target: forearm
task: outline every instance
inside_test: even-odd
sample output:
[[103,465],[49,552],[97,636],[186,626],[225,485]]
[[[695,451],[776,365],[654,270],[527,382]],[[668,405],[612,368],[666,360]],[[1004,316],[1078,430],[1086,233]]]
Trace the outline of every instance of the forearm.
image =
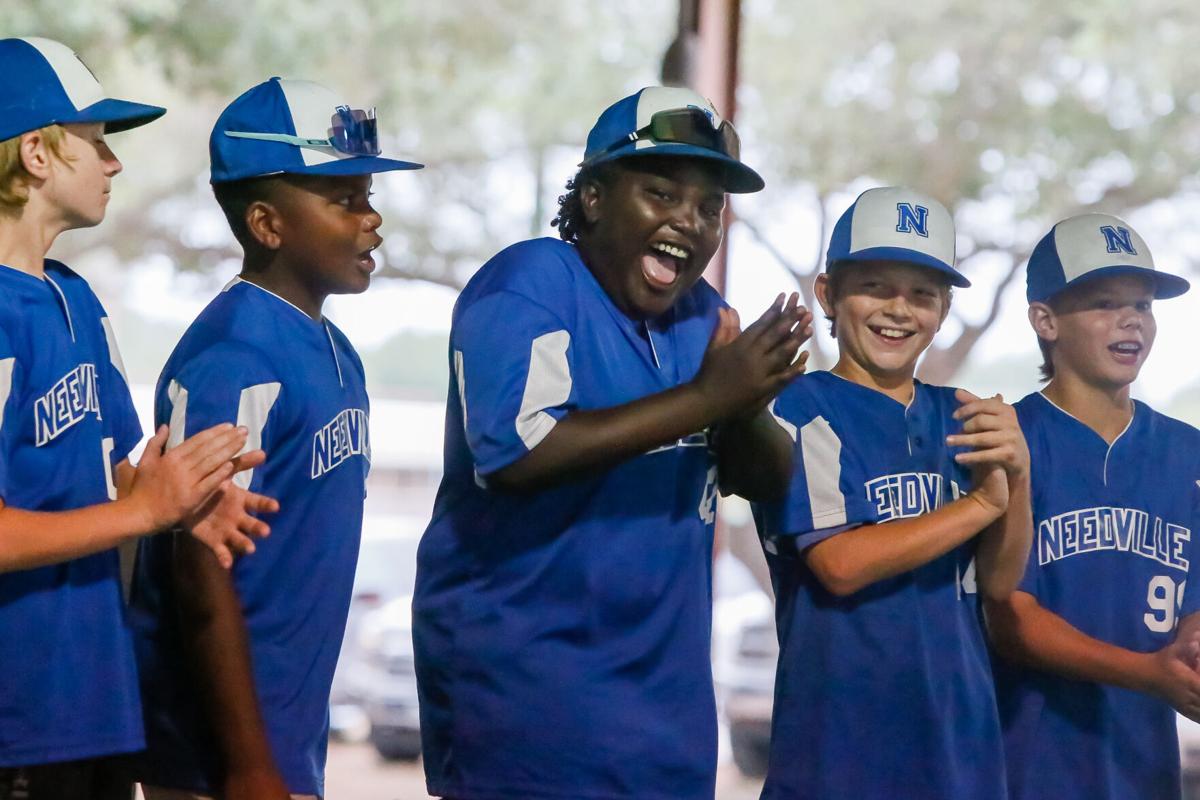
[[980,536],[976,557],[976,573],[979,590],[983,597],[994,600],[1003,600],[1016,590],[1024,574],[1029,555],[1033,529],[1029,478],[1027,474],[1009,480],[1009,504],[1005,514],[985,529]]
[[737,418],[721,424],[716,432],[717,456],[721,487],[725,492],[738,494],[747,499],[758,501],[772,500],[782,496],[787,490],[793,465],[794,444],[791,438],[767,410],[763,409],[750,418]]
[[275,769],[265,725],[260,712],[254,683],[248,637],[239,599],[229,573],[221,567],[212,553],[187,533],[177,533],[174,540],[174,570],[181,626],[189,663],[195,665],[193,676],[218,745],[227,776],[232,773]]
[[52,512],[32,511],[0,505],[0,572],[30,569],[48,564],[59,563],[113,548],[125,542],[153,532],[152,521],[136,502],[128,498],[72,510]]
[[591,471],[608,468],[660,446],[666,445],[704,429],[717,420],[713,402],[694,384],[686,384],[622,405],[606,409],[572,412],[558,422],[546,437],[527,454],[515,462],[487,476],[490,485],[508,491],[533,491],[557,484]]
[[989,635],[997,651],[1008,660],[1069,678],[1118,686],[1139,691],[1152,691],[1153,654],[1132,651],[1088,636],[1058,615],[1041,607],[1032,595],[1018,591],[1005,600],[984,600],[985,616]]
[[939,557],[971,538],[997,518],[998,514],[967,495],[925,515],[873,525],[866,525],[835,535],[812,546],[806,551],[806,562],[828,591],[840,596],[849,595],[879,581],[906,573]]

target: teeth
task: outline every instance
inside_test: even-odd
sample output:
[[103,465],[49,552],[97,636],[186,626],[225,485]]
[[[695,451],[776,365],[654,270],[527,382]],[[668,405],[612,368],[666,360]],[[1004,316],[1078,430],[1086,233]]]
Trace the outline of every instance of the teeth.
[[907,337],[910,333],[903,330],[891,328],[880,328],[878,330],[879,334],[887,338],[898,339]]
[[688,256],[688,251],[680,247],[665,243],[654,243],[651,248],[673,257],[685,260]]
[[1140,351],[1141,346],[1135,343],[1127,342],[1124,342],[1114,345],[1114,349],[1122,352],[1133,353]]

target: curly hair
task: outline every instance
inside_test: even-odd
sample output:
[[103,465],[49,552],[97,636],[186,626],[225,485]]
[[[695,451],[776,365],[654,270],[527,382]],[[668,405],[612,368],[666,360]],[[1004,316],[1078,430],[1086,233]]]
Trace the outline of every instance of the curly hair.
[[580,193],[583,186],[590,183],[605,186],[610,184],[612,177],[612,165],[608,163],[599,165],[582,167],[565,185],[566,193],[558,197],[559,210],[550,224],[558,229],[559,236],[564,242],[577,243],[580,232],[585,232],[589,227],[583,211]]

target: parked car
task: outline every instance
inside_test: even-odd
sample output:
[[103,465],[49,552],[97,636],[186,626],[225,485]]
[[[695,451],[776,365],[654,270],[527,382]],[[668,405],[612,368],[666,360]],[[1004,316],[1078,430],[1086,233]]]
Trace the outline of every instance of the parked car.
[[370,723],[366,709],[367,695],[371,693],[372,672],[364,667],[365,654],[361,650],[361,630],[366,617],[395,598],[410,596],[414,590],[416,549],[427,520],[411,515],[399,516],[370,516],[365,519],[354,588],[341,650],[331,689],[330,710],[331,735],[345,741],[360,741],[369,737]]
[[773,611],[769,598],[761,594],[761,601],[756,601],[741,619],[733,639],[732,655],[721,671],[720,684],[723,716],[728,729],[733,760],[741,772],[748,777],[760,778],[766,775],[778,645]]
[[364,707],[370,726],[369,738],[379,755],[388,760],[415,760],[421,752],[416,680],[414,667],[411,614],[412,597],[408,595],[391,601],[364,618],[359,639],[359,650],[362,655],[362,676],[364,680]]

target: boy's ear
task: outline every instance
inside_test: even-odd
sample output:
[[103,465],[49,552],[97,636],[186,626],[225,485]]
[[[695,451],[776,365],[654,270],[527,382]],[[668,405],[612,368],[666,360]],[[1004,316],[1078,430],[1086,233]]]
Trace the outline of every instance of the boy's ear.
[[943,301],[939,322],[936,330],[939,331],[947,318],[952,304],[953,293],[951,289],[947,286],[944,293],[944,303]]
[[44,136],[40,130],[34,130],[21,135],[19,143],[19,156],[26,172],[36,180],[43,181],[49,177],[53,169],[52,161],[55,157],[48,147]]
[[814,283],[814,294],[825,316],[830,319],[835,318],[833,298],[830,296],[829,277],[828,273],[822,272],[816,276]]
[[579,190],[580,202],[584,217],[589,225],[595,224],[601,216],[601,211],[600,207],[603,200],[604,187],[598,181],[588,181],[581,186]]
[[262,200],[256,200],[247,206],[245,214],[246,227],[251,236],[263,247],[269,250],[278,250],[282,241],[279,229],[280,216],[276,208],[271,204]]
[[1028,310],[1028,319],[1038,337],[1049,342],[1057,341],[1057,322],[1054,312],[1048,304],[1034,301],[1030,303]]

